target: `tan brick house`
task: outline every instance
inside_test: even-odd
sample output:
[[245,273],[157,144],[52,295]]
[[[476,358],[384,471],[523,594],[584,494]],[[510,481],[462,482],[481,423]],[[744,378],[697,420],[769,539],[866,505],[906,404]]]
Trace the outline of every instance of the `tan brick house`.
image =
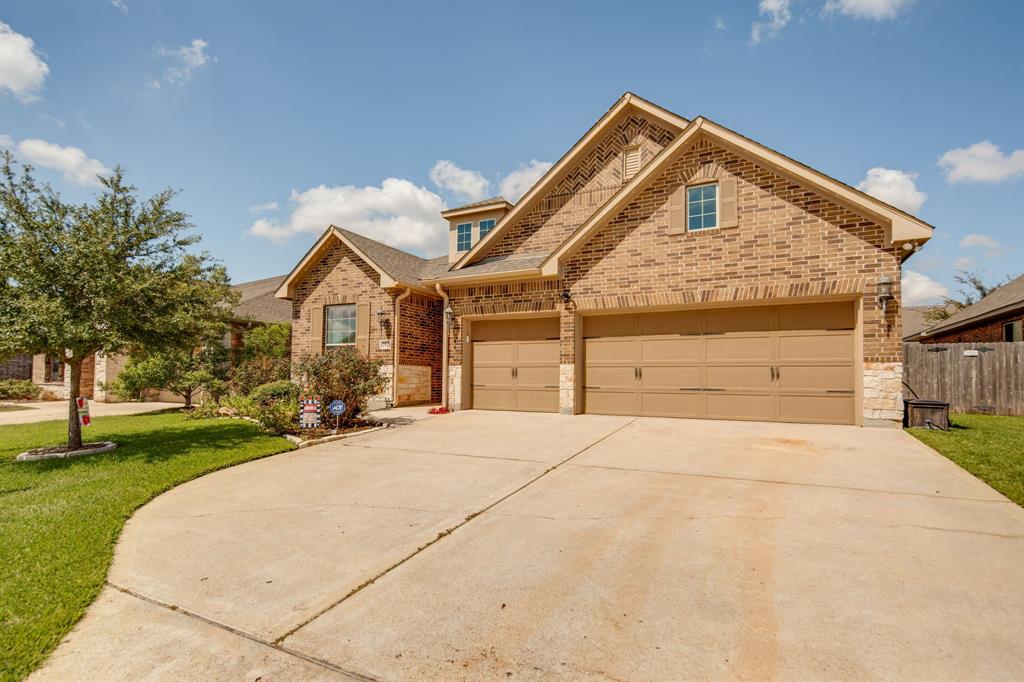
[[865,419],[899,419],[902,413],[900,266],[931,234],[932,226],[702,117],[687,120],[627,92],[514,206],[500,197],[443,212],[450,229],[449,254],[424,260],[332,225],[280,286],[276,296],[292,300],[293,354],[349,344],[383,361],[389,375],[398,374],[389,394],[398,403],[441,400],[455,409],[494,409],[859,424]]

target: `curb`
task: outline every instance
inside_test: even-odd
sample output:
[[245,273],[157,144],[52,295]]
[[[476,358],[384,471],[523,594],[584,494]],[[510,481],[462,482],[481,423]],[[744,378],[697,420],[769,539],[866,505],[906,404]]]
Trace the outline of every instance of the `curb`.
[[35,452],[31,450],[18,454],[15,459],[17,461],[36,461],[50,459],[63,459],[84,456],[112,451],[118,447],[116,443],[108,441],[103,442],[87,444],[92,447],[84,447],[80,449],[69,452]]

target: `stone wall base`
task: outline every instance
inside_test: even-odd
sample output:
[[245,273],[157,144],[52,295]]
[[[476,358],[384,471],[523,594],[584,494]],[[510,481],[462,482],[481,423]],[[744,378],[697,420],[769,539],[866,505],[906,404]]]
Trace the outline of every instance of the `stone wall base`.
[[575,414],[575,364],[569,363],[564,363],[560,365],[559,374],[559,413],[565,415],[570,415]]
[[428,365],[414,365],[400,364],[399,368],[397,388],[397,405],[429,402],[431,398],[431,372],[432,368]]
[[461,409],[462,370],[461,365],[449,365],[448,372],[448,407],[453,410]]
[[902,363],[886,362],[865,362],[863,373],[863,417],[867,420],[874,420],[881,419],[895,421],[901,421],[903,417]]

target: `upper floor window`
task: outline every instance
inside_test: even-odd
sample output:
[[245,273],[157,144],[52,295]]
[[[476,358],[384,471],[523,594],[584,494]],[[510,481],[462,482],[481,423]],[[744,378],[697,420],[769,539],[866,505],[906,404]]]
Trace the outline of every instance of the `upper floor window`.
[[495,225],[496,221],[492,219],[488,220],[481,220],[479,223],[479,238],[482,239],[486,236]]
[[717,204],[718,194],[718,184],[711,183],[687,188],[687,226],[690,231],[696,231],[704,229],[714,228],[718,226],[718,208]]
[[346,304],[325,306],[325,348],[328,349],[354,345],[356,332],[356,304]]
[[457,251],[467,251],[471,248],[472,240],[472,223],[463,223],[456,226],[456,247]]
[[623,151],[623,177],[624,181],[628,181],[639,171],[641,163],[641,150],[639,146],[626,147]]
[[1003,331],[1004,341],[1011,342],[1020,341],[1024,340],[1022,325],[1023,320],[1015,320],[1017,321],[1008,322],[1003,324]]

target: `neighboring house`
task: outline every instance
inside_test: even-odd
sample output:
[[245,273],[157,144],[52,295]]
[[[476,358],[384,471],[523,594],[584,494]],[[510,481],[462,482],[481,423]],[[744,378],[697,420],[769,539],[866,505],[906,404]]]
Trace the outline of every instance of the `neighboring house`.
[[20,353],[0,360],[0,380],[10,379],[17,380],[26,380],[31,379],[32,361],[32,355],[25,353]]
[[926,343],[985,343],[1024,340],[1022,325],[1024,318],[1024,274],[994,290],[975,303],[962,309],[947,319],[934,324],[914,335],[905,338],[905,340]]
[[514,206],[500,197],[445,211],[450,237],[448,254],[426,260],[331,225],[284,281],[276,295],[292,302],[293,355],[351,345],[384,363],[387,375],[397,375],[388,392],[397,403],[440,400],[454,409],[491,409],[858,424],[867,419],[902,417],[900,266],[933,231],[926,223],[702,117],[687,120],[627,92]]
[[[235,354],[240,351],[245,330],[261,324],[290,322],[290,305],[276,298],[274,294],[284,277],[277,277],[237,284],[231,287],[240,294],[240,302],[233,308],[229,335],[225,342]],[[107,355],[101,352],[88,357],[83,361],[82,374],[82,394],[95,401],[118,402],[117,397],[103,389],[103,385],[114,380],[128,359],[121,355]],[[66,364],[59,358],[40,354],[31,357],[31,380],[59,398],[67,398],[70,391],[70,380]],[[163,390],[157,399],[168,402],[183,402],[183,398]]]

